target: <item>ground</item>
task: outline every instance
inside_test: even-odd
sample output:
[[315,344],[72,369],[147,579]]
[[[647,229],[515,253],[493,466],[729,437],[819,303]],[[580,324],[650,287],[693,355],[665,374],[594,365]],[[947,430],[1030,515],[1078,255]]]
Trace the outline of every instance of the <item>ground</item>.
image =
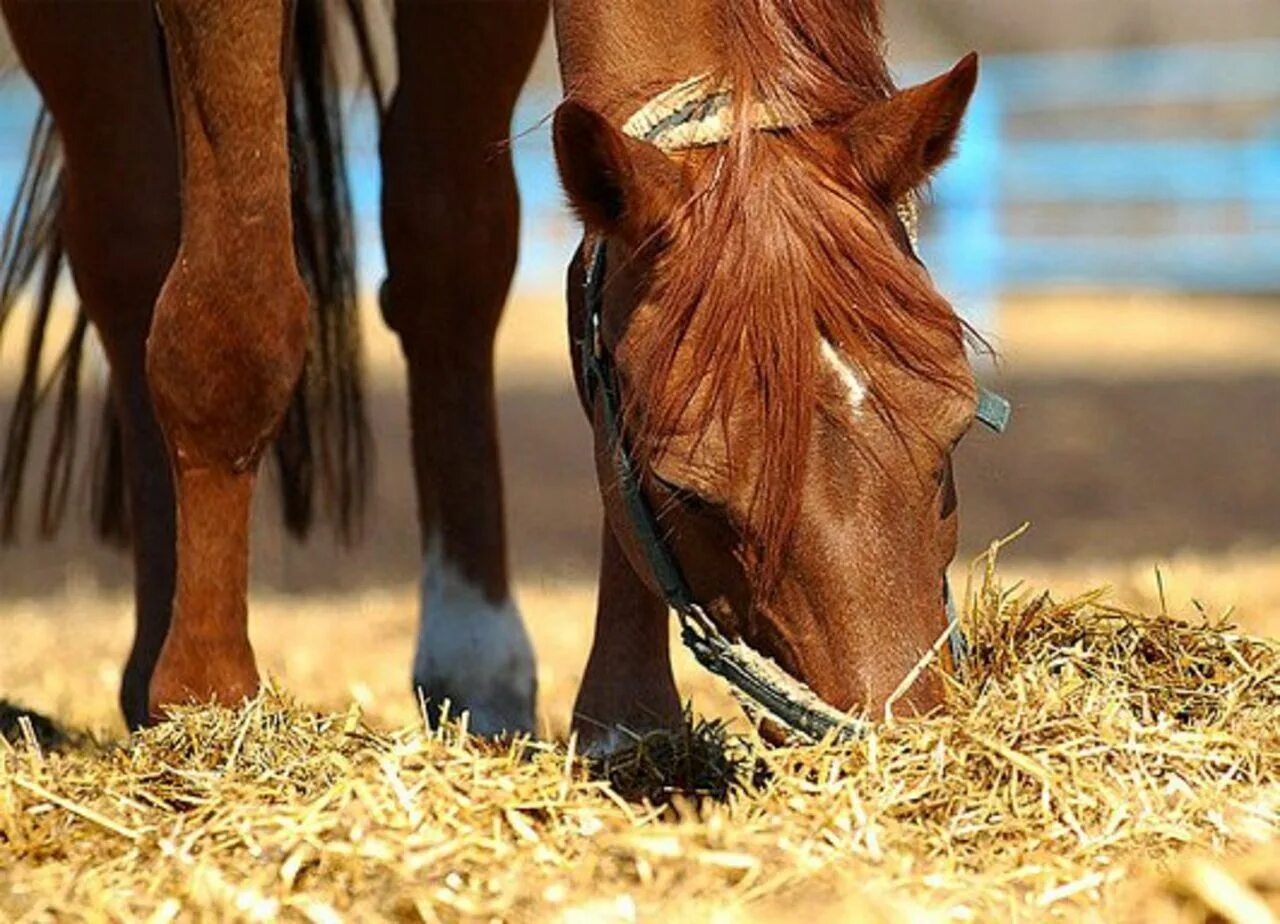
[[[1280,315],[1274,302],[1172,299],[1155,294],[1124,299],[1068,296],[1023,297],[1001,307],[995,341],[1004,358],[985,374],[1015,402],[1013,429],[1004,438],[975,433],[960,452],[961,515],[966,525],[956,582],[963,587],[969,560],[994,539],[1031,520],[1031,531],[1002,554],[1004,582],[1051,589],[1058,601],[1102,583],[1114,587],[1114,598],[1141,612],[1196,618],[1228,612],[1243,629],[1259,636],[1280,635],[1280,481],[1274,478],[1280,423]],[[431,753],[463,774],[497,773],[498,763],[455,743],[445,744],[408,730],[420,723],[408,689],[416,609],[415,539],[398,353],[374,325],[368,346],[373,373],[371,406],[378,439],[378,481],[364,546],[344,552],[322,530],[305,549],[287,544],[274,525],[274,501],[264,493],[257,522],[252,631],[260,662],[275,683],[307,708],[347,716],[354,703],[373,740],[408,774],[421,774]],[[590,638],[597,509],[588,446],[566,374],[567,341],[557,299],[529,297],[512,306],[501,337],[505,464],[508,474],[516,589],[538,649],[543,734],[562,740]],[[118,676],[130,640],[127,564],[117,551],[98,550],[78,521],[50,546],[33,542],[0,552],[0,694],[110,741],[122,735],[115,706]],[[629,873],[601,872],[606,907],[568,903],[588,915],[579,921],[641,913],[677,858],[732,873],[733,863],[798,863],[801,852],[767,838],[787,838],[812,822],[820,839],[858,816],[847,805],[815,821],[814,792],[792,780],[785,796],[805,802],[804,813],[788,816],[785,801],[753,804],[748,796],[726,815],[704,814],[657,826],[608,814],[611,850],[631,836],[654,839],[629,853]],[[942,905],[956,918],[956,908],[1052,914],[1063,887],[1065,908],[1111,919],[1121,915],[1111,880],[1131,868],[1119,859],[1083,871],[1076,885],[1012,867],[1003,885],[970,876],[961,901]],[[816,877],[813,891],[765,887],[735,908],[832,913],[858,900],[848,881]],[[873,862],[878,889],[929,905],[928,864],[898,850],[849,853],[858,863]],[[718,684],[680,654],[677,675],[698,713],[736,717],[734,702]],[[0,765],[0,858],[25,763]],[[295,706],[264,705],[282,710],[281,726],[326,741],[341,734]],[[1169,835],[1196,846],[1242,850],[1235,833],[1201,839],[1202,820]],[[1256,779],[1276,793],[1277,753],[1254,755]],[[522,893],[519,918],[538,918],[565,910]],[[28,864],[9,882],[29,889],[38,882],[39,850],[17,859]],[[49,779],[68,787],[100,764],[74,762]],[[684,894],[690,919],[711,917],[706,891]],[[192,912],[193,905],[128,905],[128,914]],[[980,891],[1006,888],[1008,881],[1026,880],[1018,898],[974,898]],[[23,789],[21,805],[41,815],[60,810]],[[364,745],[334,744],[355,763],[372,759]],[[534,811],[527,834],[547,838],[549,817]],[[228,717],[223,727],[250,729],[258,719]],[[1257,810],[1275,828],[1274,801]],[[1128,822],[1116,820],[1117,856]],[[881,888],[885,882],[915,882],[911,889]],[[468,915],[421,904],[445,918]],[[542,754],[540,761],[564,761],[563,751]],[[1173,856],[1166,840],[1152,857]],[[1136,795],[1122,810],[1142,813]]]

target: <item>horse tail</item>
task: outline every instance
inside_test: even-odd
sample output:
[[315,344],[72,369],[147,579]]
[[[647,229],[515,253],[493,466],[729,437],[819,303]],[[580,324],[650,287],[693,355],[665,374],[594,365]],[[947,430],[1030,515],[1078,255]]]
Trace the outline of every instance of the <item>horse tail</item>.
[[42,382],[41,370],[51,313],[63,262],[63,246],[57,221],[62,199],[61,147],[50,114],[42,109],[35,121],[22,177],[0,241],[0,335],[4,331],[22,294],[31,291],[29,334],[21,374],[8,422],[3,457],[0,461],[0,542],[11,543],[17,536],[23,483],[39,411],[53,390],[59,393],[54,431],[49,443],[40,521],[42,535],[52,535],[65,509],[75,445],[80,364],[87,327],[81,311],[49,379]]
[[[358,289],[353,212],[347,177],[342,110],[330,6],[323,0],[307,0],[298,4],[294,26],[294,61],[288,120],[293,171],[293,209],[295,248],[299,269],[313,297],[312,339],[302,388],[296,393],[275,446],[286,526],[299,537],[306,534],[312,519],[312,499],[316,478],[342,539],[351,540],[358,534],[369,481],[371,462],[371,439],[365,411],[357,305]],[[349,18],[364,77],[380,107],[382,96],[363,2],[347,0],[343,5]]]
[[[311,294],[313,316],[306,368],[274,446],[285,526],[294,536],[305,537],[312,525],[317,491],[343,542],[358,537],[370,479],[372,443],[365,410],[357,304],[358,289],[353,212],[348,183],[334,33],[327,0],[302,0],[297,5],[292,76],[287,92],[295,249],[299,270]],[[51,116],[43,108],[36,120],[19,189],[0,237],[0,336],[24,292],[33,296],[25,357],[0,460],[0,543],[14,542],[19,530],[22,491],[39,411],[56,395],[56,409],[47,451],[39,521],[41,537],[52,537],[65,516],[76,454],[81,368],[89,325],[82,306],[50,374],[42,382],[41,369],[53,304],[65,257],[59,229],[63,181],[62,148]],[[127,542],[131,527],[126,497],[121,424],[114,403],[108,397],[102,409],[99,440],[94,448],[92,516],[97,534],[106,541]],[[344,0],[364,77],[380,107],[383,96],[362,0]]]

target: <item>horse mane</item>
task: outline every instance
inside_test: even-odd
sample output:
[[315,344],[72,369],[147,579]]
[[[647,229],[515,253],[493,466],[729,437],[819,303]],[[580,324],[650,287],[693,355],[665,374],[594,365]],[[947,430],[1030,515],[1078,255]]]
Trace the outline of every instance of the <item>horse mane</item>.
[[[754,466],[754,494],[746,528],[746,562],[759,593],[767,594],[778,576],[795,526],[813,424],[826,396],[819,382],[819,344],[823,337],[862,371],[876,408],[898,433],[912,423],[871,370],[887,359],[926,379],[960,390],[953,364],[955,345],[963,340],[963,324],[890,232],[897,224],[892,203],[882,203],[885,214],[875,215],[850,145],[828,130],[752,131],[749,114],[762,106],[788,115],[791,124],[822,126],[893,94],[894,87],[884,61],[878,4],[865,0],[737,0],[723,5],[724,47],[714,80],[733,89],[736,127],[728,143],[696,156],[693,196],[664,232],[668,245],[652,278],[656,324],[652,353],[636,364],[636,390],[647,398],[629,423],[641,453],[657,451],[665,435],[679,431],[705,434],[717,424],[727,428],[731,410],[750,403],[762,425],[757,456],[727,462]],[[680,357],[683,345],[697,343],[696,363]]]

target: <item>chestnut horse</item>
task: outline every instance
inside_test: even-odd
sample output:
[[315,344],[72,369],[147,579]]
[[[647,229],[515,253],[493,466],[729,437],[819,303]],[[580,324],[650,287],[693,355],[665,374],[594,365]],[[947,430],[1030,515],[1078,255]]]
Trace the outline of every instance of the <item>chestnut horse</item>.
[[[975,417],[976,392],[960,323],[917,259],[900,206],[949,155],[977,75],[974,56],[923,86],[897,91],[884,63],[878,3],[869,0],[555,0],[554,13],[566,99],[555,115],[554,141],[564,187],[587,232],[569,272],[569,312],[582,400],[592,422],[605,515],[596,630],[574,720],[589,747],[608,746],[614,727],[664,727],[682,721],[667,650],[670,585],[655,568],[657,544],[713,631],[746,644],[837,711],[878,710],[890,700],[920,712],[940,704],[941,678],[915,670],[947,628],[943,580],[957,540],[950,452]],[[161,87],[166,58],[155,45],[148,2],[81,5],[70,0],[1,0],[22,57],[39,85],[66,144],[66,192],[60,223],[86,310],[107,345],[125,441],[139,573],[139,634],[123,700],[133,725],[186,698],[238,701],[259,682],[247,633],[247,520],[257,466],[292,401],[307,352],[308,296],[295,254],[286,125],[291,9],[285,0],[159,0],[180,170]],[[545,23],[546,0],[425,0],[397,5],[400,81],[382,127],[383,223],[389,271],[381,303],[408,359],[414,456],[425,554],[422,623],[414,680],[425,695],[472,711],[472,727],[484,733],[533,727],[534,679],[531,648],[509,596],[493,404],[493,338],[514,266],[517,202],[506,138],[513,104]],[[160,461],[167,446],[177,530]],[[656,510],[650,530],[638,529],[636,509]]]

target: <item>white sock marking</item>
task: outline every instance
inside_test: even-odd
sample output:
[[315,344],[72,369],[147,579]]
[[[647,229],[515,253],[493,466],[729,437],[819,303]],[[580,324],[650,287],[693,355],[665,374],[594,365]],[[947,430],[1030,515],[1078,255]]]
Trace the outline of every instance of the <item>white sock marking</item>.
[[[424,560],[419,634],[413,674],[416,687],[433,700],[449,698],[454,716],[465,710],[470,711],[469,728],[473,733],[533,732],[536,676],[533,650],[519,611],[509,599],[495,605],[445,557],[439,535],[431,538]],[[439,709],[438,702],[428,708]]]

